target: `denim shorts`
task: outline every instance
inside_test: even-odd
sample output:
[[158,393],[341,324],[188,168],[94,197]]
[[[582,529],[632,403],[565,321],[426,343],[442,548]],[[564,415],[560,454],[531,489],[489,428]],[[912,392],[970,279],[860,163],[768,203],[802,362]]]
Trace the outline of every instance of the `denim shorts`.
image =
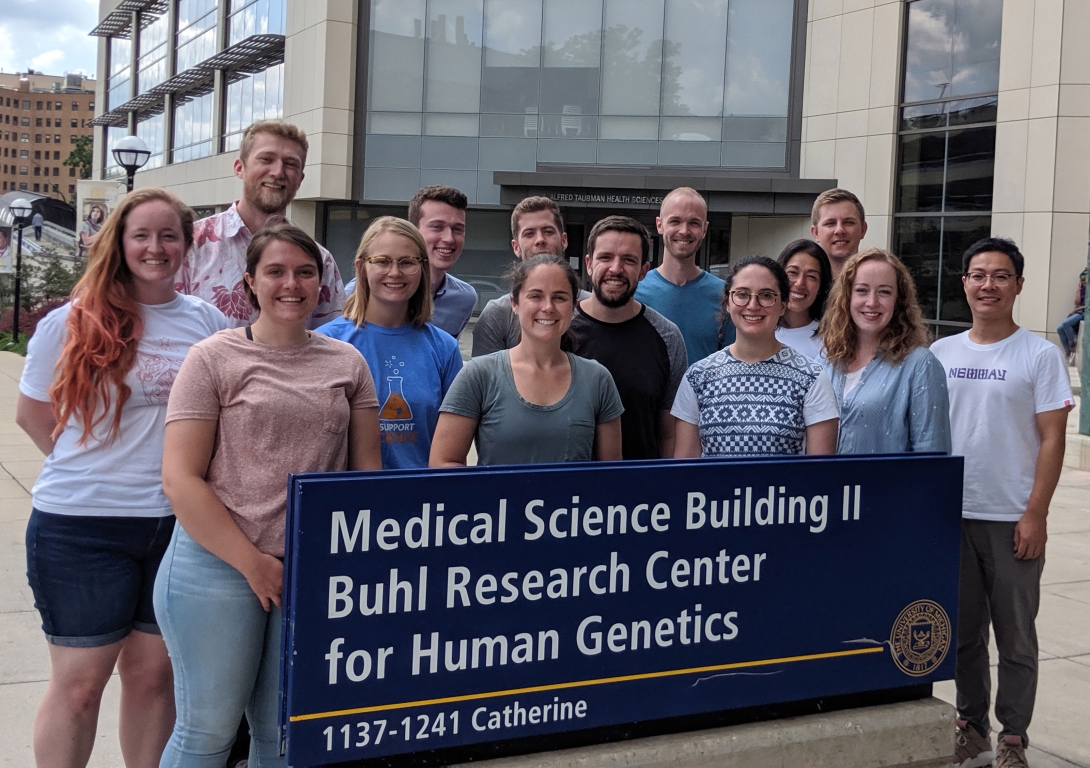
[[153,589],[157,571],[175,524],[174,516],[150,518],[86,516],[52,514],[33,509],[26,532],[27,575],[48,641],[54,645],[73,647],[100,647],[120,641],[134,629],[145,633],[160,634],[153,607]]

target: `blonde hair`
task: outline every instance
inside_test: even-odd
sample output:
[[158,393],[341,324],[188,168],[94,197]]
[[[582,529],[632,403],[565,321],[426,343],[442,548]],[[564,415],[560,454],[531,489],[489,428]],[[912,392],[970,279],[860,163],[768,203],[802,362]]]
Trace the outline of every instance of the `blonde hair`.
[[384,216],[375,220],[368,228],[362,237],[354,257],[354,266],[356,282],[354,292],[348,296],[342,313],[345,318],[350,320],[358,327],[364,326],[370,294],[366,271],[366,264],[375,240],[381,235],[388,232],[405,237],[412,241],[422,261],[420,282],[416,291],[408,302],[408,321],[416,327],[421,328],[432,318],[433,310],[430,282],[430,273],[425,241],[417,228],[406,220],[391,216]]
[[842,202],[850,202],[856,207],[859,213],[860,223],[865,222],[865,214],[863,206],[858,197],[853,193],[847,190],[839,188],[833,188],[820,193],[813,204],[811,217],[812,225],[816,227],[819,224],[821,208],[827,205]]
[[928,337],[917,298],[914,280],[905,266],[896,256],[880,248],[870,248],[850,258],[834,283],[818,333],[823,337],[827,360],[842,370],[854,359],[858,348],[858,333],[850,311],[851,292],[859,268],[864,262],[871,261],[888,264],[895,273],[897,293],[892,316],[880,339],[879,349],[888,361],[899,364],[914,348],[928,345]]
[[253,122],[244,132],[241,140],[239,156],[240,160],[245,163],[252,151],[258,134],[270,134],[293,142],[299,145],[302,151],[302,158],[304,165],[309,148],[309,144],[305,132],[294,124],[278,119],[270,119]]

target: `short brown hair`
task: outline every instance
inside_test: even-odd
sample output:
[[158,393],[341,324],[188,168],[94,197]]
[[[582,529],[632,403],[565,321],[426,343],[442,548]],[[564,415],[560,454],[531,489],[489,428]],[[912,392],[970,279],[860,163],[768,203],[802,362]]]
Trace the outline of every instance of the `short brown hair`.
[[[323,276],[324,260],[319,246],[306,232],[286,221],[279,221],[260,230],[255,234],[247,249],[246,258],[246,272],[252,280],[256,274],[256,269],[264,252],[272,242],[279,241],[294,245],[315,261],[319,279]],[[246,297],[254,308],[260,311],[261,307],[248,282],[244,279],[243,284]]]
[[442,185],[432,185],[421,188],[417,191],[409,202],[408,207],[408,221],[418,227],[422,214],[421,209],[423,204],[428,201],[438,201],[449,205],[459,210],[466,210],[468,205],[468,197],[458,189]]
[[826,205],[842,202],[850,202],[855,205],[859,213],[861,223],[865,222],[865,214],[863,206],[858,197],[850,191],[839,188],[833,188],[820,193],[815,200],[812,210],[811,218],[813,226],[817,226],[819,221],[821,208]]
[[366,260],[370,254],[374,242],[380,235],[389,232],[405,237],[412,241],[421,259],[421,276],[419,286],[408,302],[408,320],[414,327],[421,328],[431,319],[433,312],[433,303],[430,284],[430,272],[425,241],[416,226],[405,220],[391,216],[383,216],[373,221],[363,235],[354,257],[355,289],[347,298],[342,313],[345,318],[352,321],[359,328],[365,324],[366,312],[370,296],[370,290],[366,272]]
[[542,196],[531,196],[524,199],[517,204],[512,212],[511,221],[512,238],[517,240],[519,235],[519,222],[521,217],[526,214],[542,211],[548,211],[552,213],[559,232],[564,233],[564,224],[561,212],[558,206],[552,199]]
[[913,278],[901,260],[889,252],[879,248],[869,248],[848,259],[839,277],[834,281],[825,312],[820,322],[819,334],[824,340],[826,359],[835,367],[844,371],[855,356],[858,346],[858,333],[850,311],[851,294],[858,269],[864,262],[873,261],[890,265],[896,274],[897,297],[890,322],[884,330],[878,348],[889,362],[900,363],[915,347],[927,346],[927,331],[923,323]]
[[296,143],[302,148],[304,166],[309,148],[309,144],[305,132],[294,124],[277,119],[255,121],[244,131],[241,141],[239,157],[244,163],[252,152],[257,134],[271,134]]
[[634,234],[639,237],[641,244],[641,265],[649,261],[651,241],[646,227],[636,220],[626,216],[610,215],[594,224],[588,236],[587,255],[593,257],[596,241],[601,234],[611,231]]

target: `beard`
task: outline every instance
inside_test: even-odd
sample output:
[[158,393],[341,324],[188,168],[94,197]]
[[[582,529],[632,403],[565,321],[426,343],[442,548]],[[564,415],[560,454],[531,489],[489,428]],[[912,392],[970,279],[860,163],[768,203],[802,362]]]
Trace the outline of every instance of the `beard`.
[[599,302],[604,306],[610,308],[618,308],[627,305],[632,299],[635,293],[635,288],[630,286],[620,294],[615,296],[609,296],[604,293],[601,282],[592,285],[593,293]]
[[256,209],[267,215],[283,213],[294,196],[287,188],[280,190],[273,190],[262,187],[259,182],[254,188],[247,190],[246,199]]

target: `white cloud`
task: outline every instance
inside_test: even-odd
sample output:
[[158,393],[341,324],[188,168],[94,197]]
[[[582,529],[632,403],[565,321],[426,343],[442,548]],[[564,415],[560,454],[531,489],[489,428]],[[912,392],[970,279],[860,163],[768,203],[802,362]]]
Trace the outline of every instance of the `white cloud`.
[[30,67],[54,76],[66,72],[82,72],[88,75],[96,74],[98,39],[87,35],[98,22],[98,0],[3,0],[5,11],[0,22],[0,70],[7,72],[24,71]]

